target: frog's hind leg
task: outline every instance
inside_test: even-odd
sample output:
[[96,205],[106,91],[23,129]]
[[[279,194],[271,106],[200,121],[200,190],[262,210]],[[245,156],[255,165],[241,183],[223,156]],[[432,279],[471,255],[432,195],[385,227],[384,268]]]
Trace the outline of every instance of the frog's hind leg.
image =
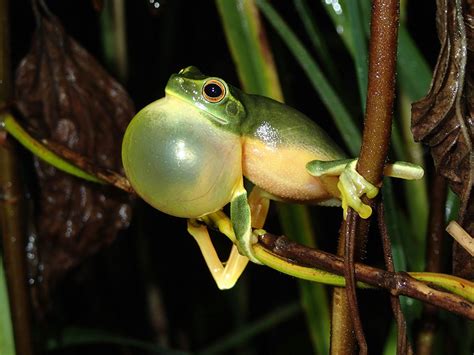
[[188,232],[193,236],[197,243],[208,267],[219,289],[223,290],[232,288],[244,270],[249,260],[247,257],[240,255],[235,245],[233,245],[228,261],[224,265],[219,258],[210,238],[207,226],[200,224],[195,220],[188,220]]
[[[194,220],[188,220],[188,231],[196,240],[207,265],[219,289],[227,289],[232,288],[244,270],[249,260],[246,256],[241,255],[238,251],[237,246],[233,244],[228,260],[225,264],[221,262],[213,245],[206,225],[201,224]],[[265,197],[263,191],[255,186],[249,197],[248,202],[250,209],[252,227],[258,229],[262,228],[265,222],[268,213],[269,205],[269,199]],[[230,220],[221,210],[201,218],[208,225],[216,227],[234,243],[237,242],[235,234]]]
[[252,228],[256,229],[260,229],[264,226],[268,213],[270,200],[266,197],[266,193],[261,189],[257,186],[254,186],[249,196],[248,202],[250,206],[251,216],[251,224]]

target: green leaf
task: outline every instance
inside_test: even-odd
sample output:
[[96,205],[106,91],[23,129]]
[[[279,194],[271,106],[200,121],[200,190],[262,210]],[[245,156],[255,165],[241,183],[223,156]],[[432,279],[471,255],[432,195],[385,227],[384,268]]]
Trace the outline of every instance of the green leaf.
[[189,355],[189,353],[181,351],[170,349],[148,342],[112,333],[104,330],[74,327],[70,327],[62,330],[59,338],[49,338],[46,345],[47,351],[54,351],[71,347],[95,344],[112,344],[141,350],[156,354],[171,355]]
[[0,354],[9,355],[13,355],[16,353],[12,326],[11,319],[10,309],[7,286],[4,267],[2,255],[0,251]]
[[[217,3],[227,38],[240,80],[246,91],[271,97],[277,100],[283,101],[282,93],[270,49],[267,42],[260,33],[264,33],[254,1],[236,2],[232,1],[218,0]],[[301,301],[305,310],[309,328],[315,351],[320,354],[327,354],[329,350],[329,310],[324,287],[316,284],[300,281]],[[278,208],[280,212],[280,221],[286,234],[291,235],[297,240],[309,242],[313,237],[313,232],[309,220],[308,210],[305,206],[285,205]],[[222,345],[215,345],[212,349],[222,348]],[[296,227],[290,231],[290,226]]]
[[275,67],[270,50],[266,42],[262,40],[261,32],[262,28],[254,1],[235,1],[217,0],[216,2],[219,12],[226,37],[239,77],[243,87],[247,93],[257,94],[267,96],[279,101],[283,101],[283,97]]
[[[313,347],[317,350],[317,354],[328,354],[330,347],[329,341],[330,339],[330,318],[328,294],[327,295],[325,286],[304,280],[298,280],[298,284],[301,292],[301,302],[305,312],[310,332]],[[310,233],[313,229],[308,211],[304,206],[299,205],[291,206],[282,203],[278,203],[278,211],[284,232],[289,238],[301,244],[315,248],[316,246],[312,233]]]
[[363,112],[365,110],[367,93],[368,75],[368,61],[366,37],[363,25],[364,21],[367,20],[362,17],[362,12],[359,1],[347,1],[347,10],[350,33],[354,46],[353,55],[358,82],[359,92],[361,103],[361,108]]
[[232,349],[265,331],[272,328],[279,323],[284,322],[298,314],[301,310],[299,303],[295,302],[274,310],[269,314],[256,321],[249,324],[241,330],[224,337],[208,347],[198,352],[199,355],[222,354],[228,353]]
[[340,132],[341,136],[349,150],[351,155],[357,156],[359,152],[361,144],[361,135],[359,130],[353,121],[344,103],[339,97],[321,70],[319,66],[290,28],[268,2],[264,0],[257,0],[257,3],[262,12],[274,29],[280,36],[290,51],[292,53],[307,75],[313,87],[317,92],[324,105],[333,118],[336,126]]
[[310,9],[307,4],[306,0],[295,0],[294,4],[298,14],[304,26],[310,41],[323,65],[329,76],[334,79],[341,80],[336,68],[335,64],[327,45],[325,39],[325,35],[321,32],[316,23],[312,18]]
[[399,30],[398,63],[398,71],[399,75],[398,80],[403,91],[407,93],[412,102],[421,98],[426,94],[430,85],[432,75],[432,71],[411,37],[405,26],[402,24]]

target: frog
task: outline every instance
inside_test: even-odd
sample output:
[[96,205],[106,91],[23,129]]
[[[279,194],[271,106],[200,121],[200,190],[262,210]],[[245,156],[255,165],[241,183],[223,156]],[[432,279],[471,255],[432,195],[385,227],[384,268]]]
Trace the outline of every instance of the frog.
[[[156,209],[169,215],[187,219],[187,231],[195,239],[212,276],[219,289],[229,289],[233,287],[250,261],[261,265],[253,247],[262,231],[269,211],[270,201],[329,206],[342,206],[345,214],[350,206],[364,219],[372,214],[371,207],[361,201],[363,195],[374,199],[380,188],[371,184],[358,174],[355,168],[357,160],[348,158],[344,152],[316,122],[295,108],[267,97],[246,93],[218,77],[204,75],[196,66],[189,66],[170,76],[165,88],[165,96],[145,106],[133,117],[124,134],[122,145],[122,160],[125,173],[136,193],[146,202]],[[386,170],[390,175],[407,179],[422,178],[423,171],[421,167],[405,162],[394,162]],[[227,262],[221,261],[211,240],[209,228],[216,228],[233,242]],[[228,208],[230,216],[223,209]]]

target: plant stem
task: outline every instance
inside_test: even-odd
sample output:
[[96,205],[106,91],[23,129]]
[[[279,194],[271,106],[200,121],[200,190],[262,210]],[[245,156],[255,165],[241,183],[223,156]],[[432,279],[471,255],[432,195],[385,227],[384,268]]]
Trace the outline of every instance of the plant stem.
[[[392,295],[405,295],[458,314],[474,321],[474,300],[472,296],[473,282],[448,275],[432,273],[419,273],[391,272],[355,262],[355,279],[370,285],[389,290]],[[303,265],[307,268],[315,268],[339,275],[344,275],[344,261],[342,257],[307,247],[289,240],[284,236],[277,237],[268,233],[259,235],[259,243],[254,246],[257,257],[262,261],[266,254],[279,256],[284,260],[290,260],[292,264]],[[456,291],[457,295],[450,292],[455,283],[462,289],[468,289],[467,293]],[[448,278],[447,282],[439,283],[441,278]],[[436,283],[435,288],[428,285]],[[445,288],[448,292],[439,290]]]
[[124,0],[117,0],[113,1],[105,1],[103,9],[100,16],[102,31],[101,30],[102,40],[103,55],[107,66],[122,83],[126,82],[128,75],[128,59],[127,52],[126,29],[126,25],[125,4]]
[[381,180],[389,147],[395,91],[395,84],[396,64],[399,5],[397,0],[379,0],[373,2],[369,59],[369,69],[368,92],[365,121],[363,135],[363,142],[358,163],[357,170],[367,180],[373,184],[379,184]]
[[[444,209],[446,202],[447,185],[444,177],[436,173],[432,183],[430,207],[426,252],[426,266],[425,270],[428,272],[442,272],[443,250],[443,238],[445,231],[445,226]],[[434,345],[436,333],[439,325],[438,314],[438,310],[434,307],[430,305],[424,305],[423,309],[421,322],[418,333],[416,336],[416,353],[423,355],[431,354],[434,350]]]
[[[379,185],[383,175],[383,170],[389,147],[395,91],[396,58],[399,17],[399,2],[395,0],[378,0],[372,2],[371,31],[369,57],[368,87],[365,118],[362,145],[357,170],[366,180],[375,185]],[[358,311],[353,308],[357,305],[355,287],[349,287],[354,283],[349,283],[346,289],[347,300],[351,305],[349,314],[341,315],[344,319],[352,319],[361,353],[367,352],[361,321],[358,315]],[[356,247],[359,254],[365,247],[369,220],[358,221],[359,217],[355,217],[352,223],[359,223],[360,229],[355,233],[354,240],[345,242],[345,254],[348,259],[347,253],[352,249],[356,250],[351,244],[357,242]],[[346,308],[334,311],[347,312]],[[356,229],[348,226],[349,229]],[[338,331],[333,328],[334,332]]]
[[[29,295],[27,284],[26,265],[25,236],[22,193],[19,176],[19,169],[14,147],[11,141],[5,139],[4,144],[0,146],[0,223],[3,242],[3,260],[5,264],[5,269],[15,344],[15,348],[10,350],[9,355],[15,354],[15,349],[17,353],[23,355],[33,354],[31,327],[31,317]],[[11,76],[9,38],[8,0],[0,0],[0,103],[4,105],[11,95]]]

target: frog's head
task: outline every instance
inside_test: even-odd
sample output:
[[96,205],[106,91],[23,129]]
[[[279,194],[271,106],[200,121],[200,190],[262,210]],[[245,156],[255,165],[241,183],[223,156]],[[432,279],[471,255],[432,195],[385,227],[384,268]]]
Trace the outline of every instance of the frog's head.
[[240,100],[240,91],[228,84],[223,80],[217,77],[209,77],[202,74],[199,69],[193,66],[190,66],[183,69],[177,74],[173,74],[170,78],[165,89],[166,94],[175,97],[208,113],[209,119],[220,125],[225,126],[231,130],[238,130],[240,123],[246,112]]
[[195,67],[189,67],[171,77],[166,88],[166,96],[150,104],[138,112],[129,124],[124,136],[122,148],[122,159],[126,175],[137,194],[154,207],[171,215],[188,218],[196,218],[218,210],[231,200],[234,189],[242,178],[240,121],[245,114],[243,106],[237,98],[239,94],[238,90],[232,88],[221,79],[205,77]]

